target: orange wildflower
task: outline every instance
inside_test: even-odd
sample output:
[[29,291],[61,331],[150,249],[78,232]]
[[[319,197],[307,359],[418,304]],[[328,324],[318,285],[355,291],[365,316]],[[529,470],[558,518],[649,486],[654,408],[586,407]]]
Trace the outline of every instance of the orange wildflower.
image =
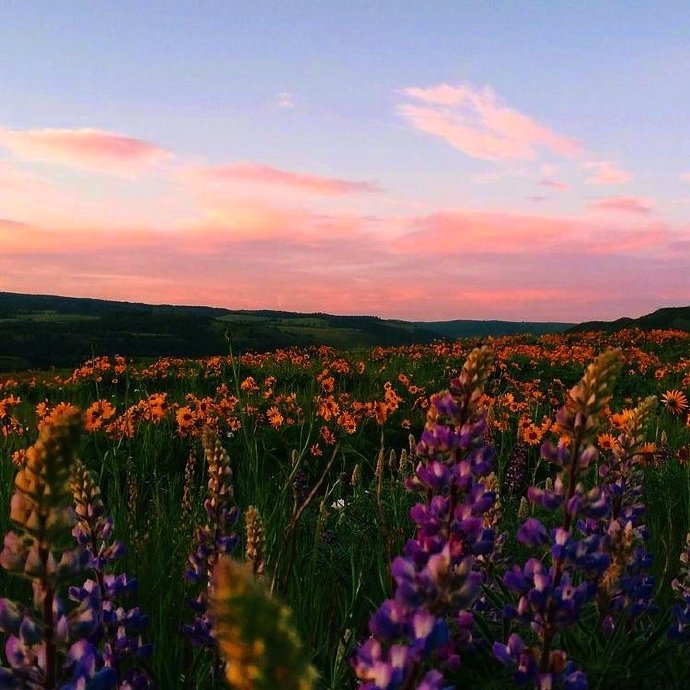
[[176,413],[176,418],[178,429],[178,433],[183,436],[188,435],[191,433],[195,426],[197,421],[197,416],[190,406],[183,406],[178,409]]
[[338,420],[338,424],[349,434],[354,434],[357,428],[357,424],[355,419],[350,413],[345,411],[339,416]]
[[319,408],[317,414],[325,420],[328,421],[339,414],[340,408],[338,404],[332,396],[328,396],[320,401]]
[[328,427],[324,426],[321,429],[320,434],[324,442],[329,445],[335,445],[335,437],[331,430]]
[[610,434],[607,433],[598,435],[597,440],[599,447],[604,450],[611,450],[615,443],[615,438]]
[[674,415],[678,415],[685,411],[688,407],[688,402],[687,398],[683,392],[678,390],[668,390],[661,396],[661,400],[667,411]]
[[115,413],[115,408],[111,403],[105,400],[100,400],[93,403],[88,407],[84,413],[84,429],[88,432],[94,432],[100,430],[105,422],[113,417]]
[[376,422],[380,425],[384,425],[388,417],[389,411],[388,406],[383,402],[375,402],[375,416]]
[[657,449],[656,443],[652,442],[646,442],[641,446],[640,451],[642,453],[654,453],[658,450]]
[[68,415],[73,416],[80,413],[80,410],[72,404],[64,402],[60,402],[47,413],[39,422],[39,430],[41,430],[44,426],[53,424],[55,420],[64,415]]
[[270,425],[274,428],[280,427],[284,423],[284,418],[277,407],[273,406],[267,410],[266,414]]
[[530,418],[526,416],[524,416],[519,419],[518,426],[519,430],[524,434],[529,428],[533,426],[533,424]]
[[251,393],[259,390],[259,387],[252,376],[248,376],[240,385],[240,389]]
[[165,418],[166,415],[169,408],[169,404],[167,400],[167,393],[158,393],[150,395],[147,402],[150,416],[153,422],[158,422]]
[[541,440],[543,436],[543,432],[541,428],[531,424],[528,428],[523,430],[522,435],[523,440],[529,445],[537,445]]

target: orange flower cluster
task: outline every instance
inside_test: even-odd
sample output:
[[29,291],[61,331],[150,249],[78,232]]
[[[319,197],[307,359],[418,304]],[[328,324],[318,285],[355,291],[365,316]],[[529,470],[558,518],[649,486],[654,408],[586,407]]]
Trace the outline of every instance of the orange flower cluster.
[[13,395],[10,395],[0,400],[0,435],[6,438],[13,435],[22,435],[24,430],[21,424],[12,414],[12,409],[16,407],[22,402],[21,399]]
[[104,400],[100,400],[92,403],[84,412],[84,429],[88,432],[95,432],[101,430],[105,422],[112,418],[115,414],[115,407],[108,401]]
[[[378,439],[381,427],[412,430],[422,423],[430,401],[426,391],[440,389],[479,340],[468,340],[392,347],[374,347],[364,357],[361,352],[341,352],[331,347],[287,348],[265,353],[244,353],[239,357],[217,356],[194,360],[166,357],[147,365],[130,364],[121,357],[91,359],[65,377],[52,374],[17,375],[0,380],[4,398],[0,400],[0,439],[6,437],[10,456],[18,444],[9,445],[36,421],[43,425],[78,401],[83,408],[84,429],[91,434],[102,433],[113,439],[132,438],[146,425],[162,426],[166,433],[192,439],[206,426],[227,434],[237,432],[243,425],[254,433],[289,433],[304,422],[317,430],[307,444],[316,458],[337,443],[355,443],[357,433]],[[632,329],[613,334],[597,333],[547,335],[537,338],[525,335],[484,339],[495,353],[496,369],[479,403],[486,408],[491,433],[504,433],[535,449],[545,440],[563,441],[557,425],[548,422],[582,368],[603,350],[622,343],[626,375],[658,390],[668,423],[690,426],[687,392],[690,387],[690,357],[678,353],[687,352],[688,333],[677,331],[640,331]],[[598,438],[602,449],[615,441],[637,401],[630,397],[605,412],[608,424]],[[84,392],[96,390],[97,394],[84,403]]]
[[83,380],[93,380],[100,383],[110,377],[111,383],[117,383],[119,377],[127,371],[127,363],[124,357],[116,356],[114,358],[106,357],[100,357],[89,360],[73,372],[71,376],[64,380],[64,384],[73,384],[78,383]]

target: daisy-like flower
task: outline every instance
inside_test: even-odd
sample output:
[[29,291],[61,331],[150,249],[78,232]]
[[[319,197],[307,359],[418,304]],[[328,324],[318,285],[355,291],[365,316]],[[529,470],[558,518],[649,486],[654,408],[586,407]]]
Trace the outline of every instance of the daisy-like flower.
[[91,404],[84,413],[84,429],[88,432],[94,432],[101,429],[104,422],[113,417],[115,413],[115,409],[111,403],[105,400],[99,400]]
[[543,436],[543,432],[541,428],[531,424],[528,428],[523,430],[522,437],[525,442],[530,445],[535,445],[539,444]]
[[688,402],[687,398],[683,392],[678,390],[668,390],[661,396],[661,400],[667,410],[674,415],[678,415],[684,412],[688,407]]
[[597,440],[598,445],[601,449],[606,450],[611,450],[615,443],[615,439],[612,434],[606,433],[598,435]]
[[178,409],[176,413],[176,418],[178,430],[178,434],[181,436],[186,436],[192,433],[197,424],[199,417],[189,406],[183,406]]
[[284,417],[276,406],[270,407],[267,412],[267,418],[269,422],[272,427],[277,428],[281,426],[284,421]]

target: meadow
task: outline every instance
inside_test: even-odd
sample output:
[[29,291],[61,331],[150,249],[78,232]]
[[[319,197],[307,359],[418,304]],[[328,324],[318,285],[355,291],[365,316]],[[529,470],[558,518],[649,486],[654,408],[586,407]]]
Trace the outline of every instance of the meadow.
[[[125,600],[147,617],[124,627],[135,642],[137,680],[119,687],[224,688],[224,663],[208,633],[203,596],[206,583],[199,528],[209,524],[228,532],[222,548],[239,561],[247,561],[264,591],[289,606],[304,651],[319,676],[313,687],[366,689],[473,687],[636,688],[685,687],[690,669],[690,580],[681,559],[690,527],[690,418],[685,393],[690,387],[690,332],[628,330],[476,339],[347,350],[324,346],[229,354],[198,359],[164,358],[143,365],[120,357],[96,357],[72,371],[10,373],[0,379],[0,525],[3,534],[18,528],[9,513],[15,478],[30,459],[39,430],[70,414],[81,421],[79,452],[85,479],[98,485],[104,513],[113,519],[104,541],[122,540],[126,550],[112,559],[113,572],[136,578],[138,585],[125,587]],[[10,600],[30,602],[31,586],[5,568],[0,573],[0,591]],[[0,614],[0,629],[10,629]]]

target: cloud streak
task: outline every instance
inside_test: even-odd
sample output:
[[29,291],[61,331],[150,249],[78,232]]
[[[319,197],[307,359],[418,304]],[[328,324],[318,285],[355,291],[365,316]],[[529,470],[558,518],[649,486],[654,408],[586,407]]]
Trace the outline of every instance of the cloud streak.
[[589,176],[585,179],[586,184],[607,186],[610,185],[620,185],[628,182],[631,178],[630,174],[618,168],[616,164],[610,161],[590,161],[584,164],[585,169],[589,171]]
[[243,162],[238,164],[201,167],[194,168],[187,171],[188,176],[203,183],[220,185],[245,184],[285,189],[323,196],[335,196],[357,194],[376,194],[382,191],[377,184],[367,181],[354,181],[310,174],[297,173],[253,162]]
[[581,145],[574,139],[559,135],[547,126],[524,114],[502,104],[491,87],[476,88],[466,82],[456,86],[443,84],[425,88],[412,87],[403,89],[402,93],[410,100],[398,106],[398,111],[405,121],[418,130],[441,138],[457,149],[474,158],[495,161],[526,160],[535,159],[541,150],[561,157],[573,158],[580,154]]
[[628,214],[643,215],[648,215],[652,213],[654,209],[654,203],[651,199],[635,197],[621,196],[619,197],[608,197],[597,200],[590,204],[590,208],[597,210],[620,212]]
[[52,128],[20,130],[0,128],[0,147],[9,151],[12,155],[21,160],[53,164],[84,170],[123,175],[136,175],[158,165],[171,157],[171,153],[156,145],[143,140],[112,132],[95,129],[56,129]]

